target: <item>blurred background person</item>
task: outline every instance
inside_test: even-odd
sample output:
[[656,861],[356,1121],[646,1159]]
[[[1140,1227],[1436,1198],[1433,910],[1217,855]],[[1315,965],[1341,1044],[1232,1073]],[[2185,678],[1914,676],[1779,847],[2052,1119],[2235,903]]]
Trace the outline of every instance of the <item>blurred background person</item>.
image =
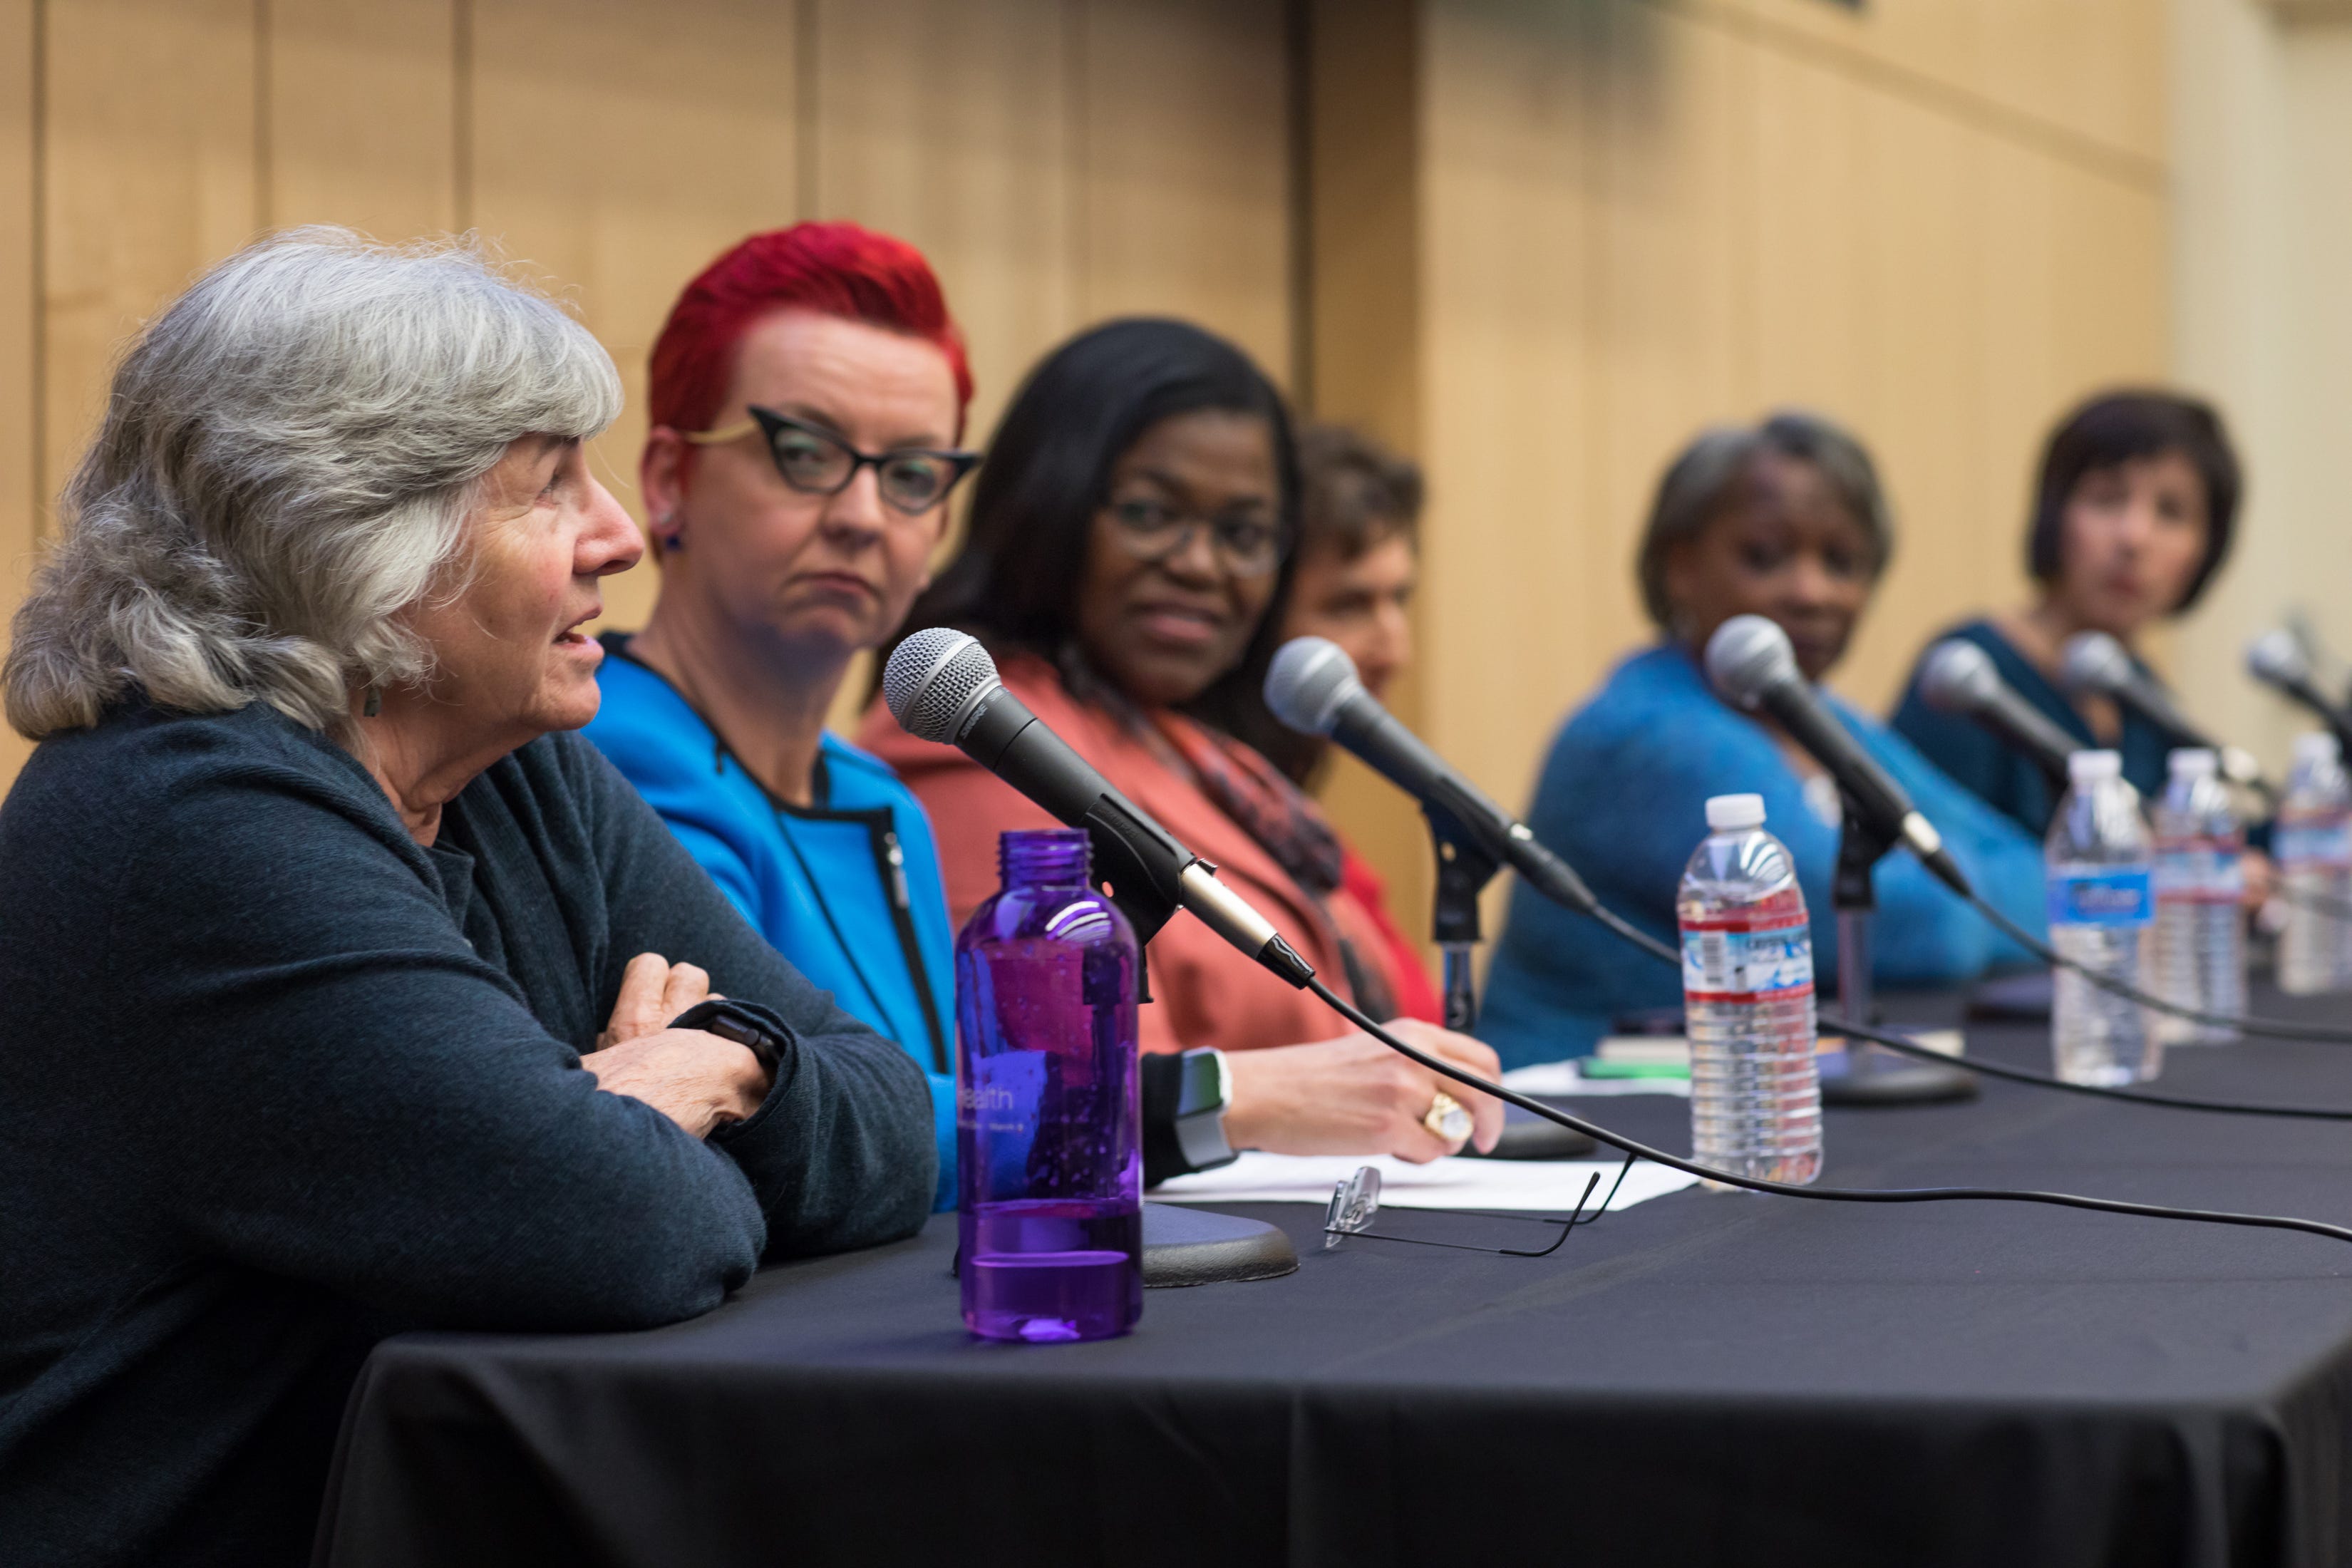
[[[1322,973],[1377,1016],[1394,1016],[1398,984],[1378,926],[1343,884],[1339,842],[1315,805],[1261,754],[1192,714],[1259,683],[1282,629],[1271,616],[1290,579],[1301,494],[1289,420],[1279,394],[1246,355],[1221,338],[1178,321],[1129,319],[1086,331],[1053,353],[1032,374],[1003,419],[976,486],[969,538],[909,616],[908,628],[951,625],[985,643],[1008,688],[1100,773],[1260,908]],[[1431,1127],[1440,1081],[1360,1033],[1333,1037],[1329,1013],[1180,914],[1146,950],[1152,1005],[1140,1016],[1145,1050],[1222,1049],[1231,1070],[1230,1142],[1290,1152],[1391,1152],[1422,1160],[1460,1146]],[[1003,830],[1052,826],[1046,814],[954,749],[909,738],[877,701],[859,740],[897,769],[928,808],[939,835],[950,904],[959,922],[996,889],[995,846]],[[1477,1041],[1407,1021],[1423,1046],[1483,1073],[1496,1058]],[[1499,1106],[1468,1095],[1483,1148],[1500,1131]]]
[[913,246],[847,223],[807,223],[748,237],[714,261],[682,291],[652,350],[640,484],[661,569],[660,595],[641,633],[605,635],[604,705],[587,731],[751,924],[804,974],[916,1058],[930,1079],[940,1172],[937,1205],[953,1205],[955,1135],[952,936],[930,824],[888,766],[825,730],[827,714],[853,658],[890,637],[924,585],[947,526],[949,497],[978,458],[957,448],[972,386],[964,348],[932,269]]
[[[2116,637],[2152,680],[2159,678],[2138,658],[2142,637],[2154,624],[2187,611],[2204,594],[2230,553],[2242,489],[2241,468],[2219,414],[2201,401],[2163,391],[2124,391],[2094,397],[2073,411],[2049,436],[2041,459],[2025,552],[2039,594],[2030,605],[1954,626],[1936,638],[1960,637],[1984,649],[2008,685],[2084,746],[2118,750],[2126,776],[2147,800],[2163,793],[2172,740],[2139,715],[2104,697],[2072,698],[2058,682],[2062,649],[2075,634],[2095,629]],[[1936,709],[1922,697],[1916,666],[1891,726],[1951,777],[2035,835],[2043,832],[2057,802],[2036,765],[1972,720]]]
[[[103,423],[63,498],[59,540],[15,619],[4,677],[10,723],[40,743],[0,813],[1,1103],[0,1210],[0,1506],[10,1560],[272,1563],[306,1562],[344,1395],[373,1342],[404,1328],[558,1331],[647,1328],[711,1310],[761,1261],[898,1238],[921,1226],[933,1184],[927,1095],[905,1055],[833,1004],[757,937],[578,730],[596,710],[601,580],[636,563],[642,541],[590,468],[583,443],[620,409],[620,378],[585,327],[457,247],[377,247],[341,230],[300,230],[216,266],[143,331],[116,370]],[[718,987],[733,1022],[671,1027]]]
[[[1419,529],[1423,496],[1423,479],[1417,465],[1350,427],[1312,424],[1299,432],[1300,530],[1290,574],[1271,615],[1279,627],[1276,645],[1307,635],[1328,638],[1347,651],[1370,693],[1384,701],[1412,657],[1411,603],[1419,575]],[[1265,706],[1262,688],[1224,681],[1194,711],[1258,751],[1300,787],[1312,790],[1329,762],[1330,742],[1282,725]],[[1398,1016],[1442,1022],[1442,1002],[1415,947],[1389,910],[1385,885],[1372,866],[1341,836],[1341,882],[1379,931]]]
[[[1662,940],[1675,941],[1675,897],[1685,862],[1706,832],[1703,805],[1710,795],[1752,792],[1765,797],[1768,828],[1790,847],[1811,917],[1817,985],[1831,986],[1839,963],[1830,895],[1842,816],[1832,780],[1769,718],[1740,711],[1715,695],[1702,667],[1703,649],[1721,623],[1738,614],[1765,615],[1787,632],[1806,679],[1819,683],[1841,659],[1894,547],[1889,510],[1869,456],[1853,437],[1818,416],[1783,411],[1756,426],[1711,429],[1687,446],[1661,479],[1636,563],[1643,602],[1664,640],[1623,661],[1554,740],[1526,818],[1534,834],[1581,872],[1601,901]],[[1672,968],[1634,953],[1601,926],[1515,886],[1478,1028],[1509,1066],[1589,1053],[1619,1014],[1679,1005],[1681,980]],[[2042,922],[2042,869],[2039,842],[1950,781],[1876,721],[1831,696],[1830,702],[1864,747],[1909,792],[1979,889],[2014,918],[2037,929]],[[1934,985],[1966,982],[1996,963],[2029,961],[1907,855],[1895,852],[1875,868],[1874,979],[1885,984]]]

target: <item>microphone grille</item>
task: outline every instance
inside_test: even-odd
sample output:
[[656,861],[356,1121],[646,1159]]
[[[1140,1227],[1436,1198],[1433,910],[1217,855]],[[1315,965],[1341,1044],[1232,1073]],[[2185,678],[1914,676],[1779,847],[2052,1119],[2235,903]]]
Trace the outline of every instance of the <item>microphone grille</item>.
[[1286,641],[1273,656],[1264,684],[1264,698],[1269,710],[1284,725],[1305,733],[1328,736],[1336,723],[1339,706],[1361,685],[1352,660],[1337,644],[1320,637],[1302,637]]
[[2074,693],[2112,693],[2127,685],[2135,673],[2128,655],[2112,635],[2098,631],[2085,631],[2070,637],[2062,648],[2060,669],[2062,682]]
[[1756,707],[1767,691],[1779,685],[1801,679],[1787,634],[1773,621],[1759,615],[1741,615],[1725,621],[1709,639],[1705,655],[1705,667],[1710,681],[1718,693],[1747,710]]
[[1920,691],[1929,704],[1946,711],[1964,712],[1969,710],[1999,687],[2000,678],[1988,655],[1978,645],[1957,637],[1936,644],[1929,651],[1921,668]]
[[2281,626],[2264,634],[2249,646],[2246,656],[2248,667],[2255,678],[2273,682],[2298,682],[2309,679],[2309,666],[2301,646],[2292,631]]
[[992,658],[975,638],[949,627],[930,627],[911,634],[895,649],[884,671],[882,689],[885,703],[904,730],[918,739],[951,744],[956,730],[973,700],[1001,682]]

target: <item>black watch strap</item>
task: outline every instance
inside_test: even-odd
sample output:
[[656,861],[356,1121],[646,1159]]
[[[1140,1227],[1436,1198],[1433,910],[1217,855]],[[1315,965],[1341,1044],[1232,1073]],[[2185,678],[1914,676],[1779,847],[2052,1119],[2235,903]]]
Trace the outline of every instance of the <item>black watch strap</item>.
[[694,1005],[670,1021],[670,1028],[699,1029],[742,1045],[751,1049],[772,1079],[779,1075],[789,1036],[782,1035],[763,1008],[729,999],[714,998]]

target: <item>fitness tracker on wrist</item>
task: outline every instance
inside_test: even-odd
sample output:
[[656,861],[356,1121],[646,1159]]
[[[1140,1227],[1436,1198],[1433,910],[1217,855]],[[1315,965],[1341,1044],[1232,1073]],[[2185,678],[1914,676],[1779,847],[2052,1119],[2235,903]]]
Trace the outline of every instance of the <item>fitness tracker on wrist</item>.
[[1198,1048],[1181,1052],[1180,1086],[1174,1124],[1176,1141],[1186,1164],[1194,1171],[1227,1165],[1238,1157],[1225,1136],[1224,1117],[1231,1101],[1231,1071],[1223,1051],[1212,1048]]
[[729,999],[713,999],[696,1005],[669,1022],[672,1028],[702,1030],[744,1046],[752,1052],[773,1082],[780,1071],[782,1053],[788,1041],[778,1035],[758,1009]]

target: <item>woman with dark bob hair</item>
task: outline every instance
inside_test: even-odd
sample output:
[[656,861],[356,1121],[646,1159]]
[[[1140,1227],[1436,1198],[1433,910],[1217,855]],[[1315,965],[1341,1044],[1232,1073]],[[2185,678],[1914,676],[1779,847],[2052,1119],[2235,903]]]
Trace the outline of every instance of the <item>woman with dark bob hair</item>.
[[[2119,750],[2126,777],[2147,798],[2165,787],[2171,740],[2139,716],[2101,698],[2072,699],[2056,683],[2062,648],[2078,632],[2105,631],[2133,651],[2147,628],[2195,605],[2228,558],[2242,490],[2241,468],[2219,415],[2202,401],[2163,391],[2120,391],[2099,395],[2077,407],[2053,431],[2042,458],[2026,544],[2028,566],[2041,591],[2032,605],[1952,627],[1937,638],[1959,637],[1984,648],[2007,683],[2084,746]],[[2038,767],[1971,721],[1934,708],[1921,696],[1916,669],[1891,724],[1950,776],[2037,835],[2044,829],[2056,805]]]
[[116,371],[101,426],[63,498],[60,537],[16,617],[4,675],[8,720],[39,743],[0,811],[0,1513],[11,1562],[292,1563],[306,1561],[343,1400],[372,1342],[398,1328],[604,1331],[656,1326],[709,1311],[763,1259],[862,1246],[910,1234],[929,1212],[934,1164],[929,1092],[908,1054],[832,1005],[751,929],[637,795],[575,731],[597,711],[599,578],[632,566],[643,543],[591,469],[583,445],[621,406],[619,377],[584,327],[459,244],[381,248],[340,230],[300,230],[215,266],[146,328]]
[[[1627,658],[1555,738],[1527,817],[1533,833],[1580,870],[1602,901],[1661,939],[1675,941],[1676,889],[1687,859],[1706,833],[1705,801],[1729,793],[1761,795],[1768,829],[1790,847],[1811,912],[1817,984],[1828,987],[1840,960],[1829,903],[1842,818],[1834,782],[1769,718],[1738,710],[1714,694],[1700,663],[1708,638],[1734,615],[1764,615],[1786,631],[1806,679],[1818,683],[1840,660],[1894,548],[1890,513],[1870,458],[1853,437],[1817,416],[1782,411],[1755,426],[1709,429],[1687,446],[1663,476],[1639,552],[1637,576],[1661,642]],[[1517,887],[1497,949],[1479,1031],[1511,1066],[1590,1052],[1619,1015],[1679,1005],[1681,978],[1669,967],[1637,957],[1603,929]],[[2042,923],[2040,847],[2021,830],[1957,786],[1878,723],[1825,691],[1822,695],[1869,753],[1913,795],[1977,887],[2022,924]],[[1876,867],[1874,977],[1888,984],[1952,984],[1998,963],[2029,960],[1907,856],[1892,855]]]
[[[1003,417],[978,477],[967,542],[910,613],[907,631],[947,624],[982,639],[1011,689],[1111,782],[1265,912],[1319,971],[1377,1015],[1393,1016],[1396,991],[1378,928],[1344,886],[1339,842],[1315,805],[1260,754],[1198,717],[1235,684],[1261,681],[1278,632],[1271,613],[1290,574],[1300,491],[1289,420],[1279,394],[1244,353],[1214,335],[1177,321],[1128,319],[1088,331],[1055,351],[1032,374]],[[1210,1159],[1231,1148],[1430,1158],[1499,1134],[1500,1107],[1478,1095],[1441,1096],[1437,1079],[1361,1034],[1337,1035],[1322,1005],[1264,972],[1197,922],[1180,915],[1150,942],[1143,1048],[1196,1056],[1223,1085],[1221,1137],[1203,1141]],[[995,848],[1003,830],[1051,826],[1048,816],[957,751],[909,737],[876,704],[858,741],[894,765],[933,819],[950,908],[959,923],[996,888]],[[1494,1055],[1478,1042],[1410,1019],[1399,1025],[1424,1045],[1481,1072],[1494,1069]],[[1204,1163],[1197,1147],[1179,1165],[1150,1160],[1161,1172]]]

